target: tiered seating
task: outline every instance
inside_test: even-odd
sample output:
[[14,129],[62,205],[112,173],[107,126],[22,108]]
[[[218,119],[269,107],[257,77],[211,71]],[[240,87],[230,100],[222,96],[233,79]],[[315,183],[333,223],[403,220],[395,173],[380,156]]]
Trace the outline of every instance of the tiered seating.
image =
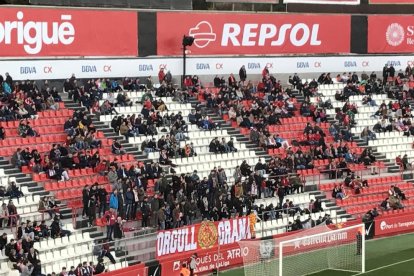
[[[414,194],[414,186],[410,183],[403,181],[400,175],[394,175],[392,176],[367,178],[369,187],[362,190],[360,194],[354,194],[350,189],[346,191],[350,198],[343,200],[336,199],[336,204],[346,209],[348,213],[358,216],[362,215],[374,207],[379,207],[379,205],[388,195],[388,191],[391,185],[396,185],[405,193],[407,197],[412,197]],[[331,199],[331,193],[335,186],[344,183],[341,181],[329,183],[320,185],[319,189],[326,192],[327,197]],[[408,199],[402,203],[406,206],[405,210],[414,210],[414,200]]]
[[[190,172],[197,170],[200,177],[208,176],[209,173],[214,166],[221,166],[226,172],[228,179],[228,184],[233,182],[232,175],[236,166],[241,164],[242,160],[248,160],[249,165],[254,165],[259,159],[254,152],[247,149],[244,144],[234,141],[235,146],[238,150],[238,153],[220,154],[216,155],[209,152],[208,145],[214,137],[225,138],[227,142],[231,138],[226,130],[206,131],[199,130],[198,127],[189,123],[187,117],[190,113],[192,109],[191,104],[179,104],[172,101],[172,98],[162,98],[168,109],[169,114],[180,111],[188,126],[188,133],[184,134],[190,139],[179,143],[181,148],[188,143],[193,143],[195,152],[197,153],[197,157],[183,158],[172,158],[171,161],[179,166],[174,169],[178,174]],[[141,113],[142,105],[138,104],[131,107],[115,107],[120,114],[129,115]],[[142,143],[151,137],[141,136],[129,138],[129,143],[136,145],[139,150]],[[129,98],[140,99],[142,96],[142,92],[128,92]],[[104,115],[100,117],[100,121],[106,122],[110,122],[115,115]],[[148,158],[155,161],[159,159],[159,152],[149,153]],[[158,135],[152,137],[158,139],[169,132],[161,132],[159,127]],[[207,161],[212,166],[206,166]]]
[[[267,236],[281,234],[286,232],[286,226],[289,222],[293,222],[296,217],[292,217],[287,215],[288,214],[281,213],[283,217],[275,220],[262,221],[258,221],[255,226],[256,234],[257,237]],[[347,219],[339,216],[336,209],[327,208],[324,202],[322,202],[322,207],[324,211],[316,213],[312,213],[311,218],[316,221],[320,216],[323,217],[327,214],[329,214],[334,223],[339,224],[337,223],[345,222]],[[295,194],[287,195],[284,200],[288,199],[293,201],[295,205],[299,205],[302,209],[308,207],[310,200],[315,200],[315,196],[308,193],[301,194]],[[259,206],[262,204],[265,206],[272,204],[277,207],[279,203],[277,198],[267,198],[265,199],[261,199],[255,200],[255,205]],[[301,221],[308,219],[309,215],[300,216]]]

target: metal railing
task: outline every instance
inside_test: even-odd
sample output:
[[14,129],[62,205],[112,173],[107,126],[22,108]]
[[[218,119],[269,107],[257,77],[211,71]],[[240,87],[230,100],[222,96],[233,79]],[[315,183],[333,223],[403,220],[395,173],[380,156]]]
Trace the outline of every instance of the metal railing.
[[[117,263],[121,263],[122,267],[127,267],[129,261],[135,261],[146,262],[155,259],[156,239],[156,233],[146,234],[141,234],[138,232],[125,232],[126,237],[122,239],[116,239],[113,241],[98,243],[95,241],[88,240],[83,242],[78,240],[76,243],[62,244],[62,246],[50,248],[38,248],[41,254],[53,253],[57,253],[64,249],[68,249],[71,247],[82,246],[83,250],[81,252],[74,250],[77,255],[72,256],[68,256],[60,261],[72,261],[76,264],[85,261],[91,261],[99,257],[105,244],[109,245],[110,250],[109,251],[111,255],[115,258]],[[46,260],[42,260],[42,266],[50,265],[56,260],[50,259]],[[85,246],[88,249],[84,252]],[[67,239],[67,237],[63,237],[63,239]],[[108,256],[101,256],[104,258]]]

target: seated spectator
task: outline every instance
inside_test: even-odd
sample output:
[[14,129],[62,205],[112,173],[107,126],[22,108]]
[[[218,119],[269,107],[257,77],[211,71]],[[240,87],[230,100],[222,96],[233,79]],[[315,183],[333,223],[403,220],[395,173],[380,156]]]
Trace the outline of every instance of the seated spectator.
[[407,198],[405,194],[398,186],[394,186],[394,190],[398,197],[402,200],[407,200]]
[[380,204],[380,208],[384,211],[386,211],[390,209],[389,200],[388,196],[387,198],[383,200]]
[[112,153],[116,154],[120,154],[121,155],[126,154],[126,150],[124,149],[123,148],[121,144],[116,140],[114,140],[112,146]]
[[332,197],[336,199],[340,199],[343,200],[347,198],[347,196],[345,192],[345,191],[342,186],[336,185],[333,190],[332,193]]
[[297,193],[303,193],[304,191],[304,184],[302,180],[300,179],[298,175],[295,175],[293,174],[289,176],[289,183],[292,188],[292,193],[296,192]]
[[197,156],[197,154],[194,150],[193,145],[193,143],[189,143],[191,144],[186,144],[182,150],[182,152],[181,156],[184,157],[190,157]]
[[24,260],[20,263],[19,268],[20,272],[20,276],[31,276],[34,269],[34,266],[30,265],[28,265],[28,261],[26,260]]
[[217,154],[218,153],[220,153],[220,143],[217,137],[215,137],[210,143],[209,148],[209,152]]
[[5,127],[0,126],[0,140],[4,140],[6,137],[6,132],[4,128]]
[[167,152],[164,148],[162,151],[161,149],[159,160],[159,164],[169,166],[176,167],[176,165],[170,160],[168,154],[167,156]]
[[369,127],[365,127],[361,133],[361,135],[360,135],[362,139],[365,139],[363,140],[367,143],[369,142],[367,141],[376,140],[376,134],[369,129]]
[[59,217],[57,216],[55,216],[52,223],[50,227],[51,237],[54,238],[58,238],[66,236],[68,236],[71,234],[70,231],[62,229],[61,223]]
[[279,134],[276,134],[274,137],[277,147],[289,148],[290,146],[288,141],[282,138],[281,138]]
[[103,259],[104,258],[98,258],[98,264],[96,266],[94,275],[95,274],[101,274],[105,272],[106,272],[105,265]]
[[20,136],[24,138],[28,136],[33,137],[39,136],[36,131],[34,131],[31,127],[29,122],[24,120],[21,120],[18,127],[18,132]]
[[404,207],[399,198],[395,196],[389,196],[388,200],[389,206],[390,208],[394,210],[399,209],[403,209]]
[[10,181],[7,187],[5,195],[10,197],[10,199],[23,197],[24,195],[14,181],[11,182]]

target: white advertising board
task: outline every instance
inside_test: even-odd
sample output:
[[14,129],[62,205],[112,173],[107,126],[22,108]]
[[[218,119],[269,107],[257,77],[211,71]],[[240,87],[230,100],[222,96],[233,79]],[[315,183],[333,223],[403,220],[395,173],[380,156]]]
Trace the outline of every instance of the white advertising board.
[[[391,64],[398,70],[405,69],[407,65],[414,65],[414,56],[406,56],[354,56],[316,57],[248,57],[233,58],[229,57],[223,58],[188,58],[186,73],[190,75],[228,75],[232,73],[237,74],[241,66],[245,65],[248,75],[260,74],[266,65],[271,74],[315,73],[330,72],[362,72],[381,71],[385,64]],[[7,72],[16,80],[66,79],[75,74],[77,78],[112,78],[157,76],[160,68],[164,68],[176,76],[182,74],[182,59],[178,58],[165,59],[157,58],[146,58],[144,59],[90,59],[68,60],[0,60],[0,72],[3,76]]]

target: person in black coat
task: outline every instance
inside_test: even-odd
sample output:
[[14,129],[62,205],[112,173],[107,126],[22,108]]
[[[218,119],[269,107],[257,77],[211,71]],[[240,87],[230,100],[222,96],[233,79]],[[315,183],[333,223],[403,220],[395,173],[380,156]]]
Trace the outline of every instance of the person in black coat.
[[104,186],[101,186],[98,190],[99,207],[99,211],[98,212],[99,217],[103,216],[106,210],[107,200],[107,195],[108,195],[107,191],[106,191]]
[[239,73],[240,81],[244,82],[246,80],[247,76],[246,70],[244,65],[240,68]]
[[100,274],[104,272],[105,272],[105,265],[103,259],[104,258],[99,258],[98,260],[98,264],[96,266],[94,275],[95,274]]
[[88,214],[89,195],[89,189],[88,185],[85,185],[82,191],[82,198],[83,206],[83,210],[82,215],[85,219]]
[[118,216],[117,219],[117,220],[114,226],[114,231],[113,236],[115,240],[115,251],[120,250],[121,250],[120,243],[120,242],[116,240],[118,240],[122,239],[124,235],[123,234],[123,223],[122,218]]
[[0,251],[3,250],[3,247],[4,249],[7,243],[7,234],[5,233],[4,232],[0,238]]

